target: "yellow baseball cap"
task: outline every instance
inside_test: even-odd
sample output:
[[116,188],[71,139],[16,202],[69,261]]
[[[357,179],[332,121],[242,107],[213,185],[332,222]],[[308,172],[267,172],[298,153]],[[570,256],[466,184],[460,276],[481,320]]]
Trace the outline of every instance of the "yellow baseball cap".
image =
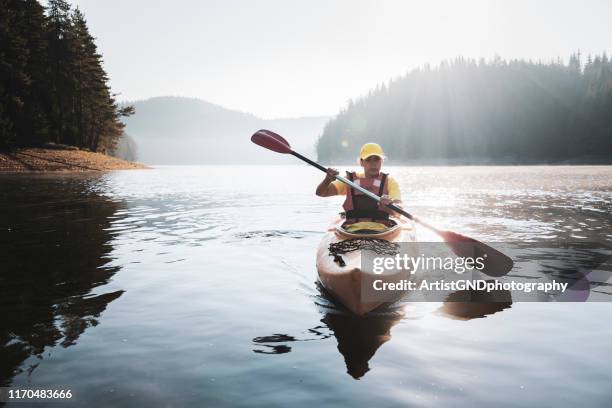
[[362,147],[360,151],[360,159],[364,160],[371,156],[379,156],[380,158],[384,158],[384,154],[383,150],[379,144],[375,143],[367,143],[362,146]]

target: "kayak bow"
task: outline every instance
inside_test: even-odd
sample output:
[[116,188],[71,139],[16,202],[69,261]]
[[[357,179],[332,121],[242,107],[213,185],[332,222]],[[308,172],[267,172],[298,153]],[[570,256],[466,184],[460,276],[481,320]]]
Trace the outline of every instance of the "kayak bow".
[[361,316],[390,302],[383,300],[365,299],[363,290],[369,285],[370,288],[375,279],[385,282],[396,282],[406,279],[410,279],[410,272],[404,269],[386,272],[385,274],[377,275],[362,268],[362,258],[366,250],[356,250],[342,255],[342,262],[338,262],[329,252],[330,245],[355,238],[374,238],[394,243],[405,242],[412,242],[416,241],[414,223],[408,220],[395,220],[397,226],[379,234],[347,233],[341,227],[344,220],[338,217],[331,225],[318,247],[316,263],[320,282],[333,298],[355,314]]

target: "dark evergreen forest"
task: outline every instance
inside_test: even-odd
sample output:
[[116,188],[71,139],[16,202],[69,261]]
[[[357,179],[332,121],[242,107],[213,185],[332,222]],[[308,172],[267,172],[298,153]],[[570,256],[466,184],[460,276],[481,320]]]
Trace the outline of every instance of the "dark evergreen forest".
[[71,145],[96,151],[106,151],[115,147],[123,132],[123,125],[120,119],[133,113],[134,109],[130,106],[119,107],[108,84],[108,78],[102,64],[102,58],[90,33],[84,15],[78,8],[74,9],[64,0],[49,0],[46,9],[36,0],[0,0],[0,148],[4,149],[25,146],[40,146],[49,142]]

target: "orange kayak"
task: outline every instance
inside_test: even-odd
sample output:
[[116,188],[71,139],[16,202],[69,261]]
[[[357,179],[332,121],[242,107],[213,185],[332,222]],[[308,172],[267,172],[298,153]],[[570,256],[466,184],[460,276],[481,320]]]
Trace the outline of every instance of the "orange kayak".
[[320,282],[325,289],[333,296],[334,300],[338,301],[355,314],[361,316],[377,308],[389,303],[388,301],[365,299],[362,291],[363,287],[381,279],[385,282],[396,282],[402,279],[411,279],[408,271],[404,270],[390,271],[383,274],[377,275],[370,271],[362,270],[361,262],[363,250],[357,250],[340,255],[343,262],[338,262],[329,252],[330,245],[342,241],[359,238],[373,238],[393,242],[414,242],[416,238],[414,223],[406,219],[393,219],[396,225],[383,232],[373,233],[350,233],[341,228],[344,219],[338,218],[330,225],[319,246],[317,253],[317,259],[316,263]]

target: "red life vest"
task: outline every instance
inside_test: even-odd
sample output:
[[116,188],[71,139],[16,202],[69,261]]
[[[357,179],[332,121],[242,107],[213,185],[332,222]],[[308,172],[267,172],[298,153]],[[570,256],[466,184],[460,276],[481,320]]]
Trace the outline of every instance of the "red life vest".
[[[349,186],[343,206],[345,211],[347,220],[354,219],[372,219],[387,220],[390,214],[378,208],[378,203],[361,192]],[[357,184],[361,187],[379,196],[388,194],[388,190],[386,181],[388,175],[381,172],[377,178],[358,178],[355,172],[347,172],[347,178]]]

